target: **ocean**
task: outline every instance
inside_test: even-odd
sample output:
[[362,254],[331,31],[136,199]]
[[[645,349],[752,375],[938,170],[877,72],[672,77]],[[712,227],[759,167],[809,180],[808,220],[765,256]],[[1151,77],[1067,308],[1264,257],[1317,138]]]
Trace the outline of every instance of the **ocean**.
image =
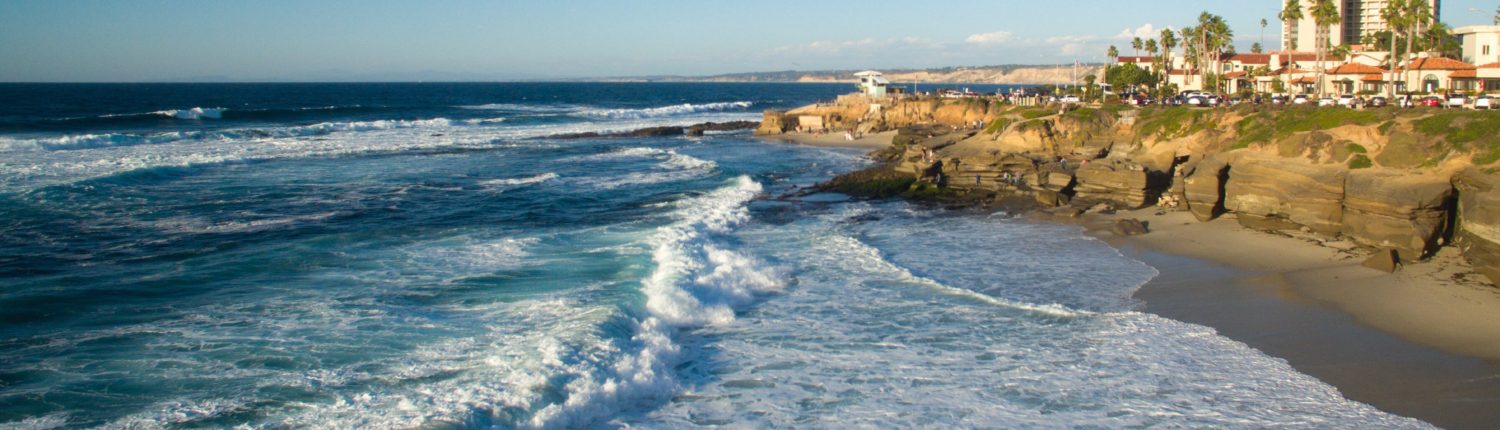
[[1001,213],[958,212],[895,201],[857,201],[833,193],[779,198],[868,163],[859,151],[795,146],[756,139],[745,130],[692,137],[552,139],[566,133],[758,119],[761,111],[833,99],[850,85],[772,84],[415,83],[411,84],[0,84],[0,428],[687,428],[707,426],[762,428],[1424,428],[1428,425],[1343,398],[1336,389],[1213,330],[1144,313],[1132,293],[1158,273],[1074,227],[1034,223]]

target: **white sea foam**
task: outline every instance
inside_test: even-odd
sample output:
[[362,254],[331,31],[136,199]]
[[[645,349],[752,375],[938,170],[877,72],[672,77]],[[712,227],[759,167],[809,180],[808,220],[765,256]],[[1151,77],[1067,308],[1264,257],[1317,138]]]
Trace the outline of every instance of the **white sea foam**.
[[677,391],[676,378],[672,371],[682,351],[673,338],[678,329],[734,322],[736,309],[748,303],[758,295],[779,291],[783,288],[782,274],[759,260],[718,243],[715,238],[747,220],[749,216],[746,204],[762,191],[762,185],[742,175],[732,184],[702,196],[683,201],[675,214],[677,221],[660,229],[648,242],[653,248],[652,259],[657,266],[642,283],[642,293],[646,295],[648,316],[636,327],[632,340],[640,346],[639,352],[614,365],[616,378],[568,384],[567,402],[546,406],[529,421],[532,426],[551,428],[575,428],[614,415],[620,410],[664,400]]
[[682,115],[712,111],[727,111],[748,109],[754,103],[745,101],[698,104],[692,104],[688,103],[676,105],[637,109],[587,109],[576,112],[580,116],[610,119],[634,119]]
[[168,110],[153,112],[154,114],[181,119],[195,120],[200,119],[219,119],[227,109],[221,108],[212,108],[194,107],[189,109],[173,110]]
[[497,117],[495,118],[469,119],[462,121],[466,124],[471,125],[488,125],[499,124],[509,120],[504,117]]
[[[1297,372],[1285,363],[1201,327],[1136,312],[1079,312],[1065,318],[1018,303],[985,299],[971,292],[991,283],[1025,282],[1028,275],[1013,279],[998,271],[979,282],[937,282],[958,271],[985,270],[986,265],[1013,257],[1019,250],[954,255],[930,252],[939,247],[962,248],[993,240],[987,231],[962,230],[969,220],[958,217],[930,217],[919,223],[903,219],[899,208],[883,207],[864,217],[860,212],[815,214],[786,225],[752,225],[736,232],[744,246],[794,266],[798,287],[756,305],[755,312],[734,324],[716,326],[711,339],[685,339],[685,351],[704,341],[715,353],[712,359],[694,360],[677,370],[688,391],[640,416],[624,418],[619,424],[628,427],[702,427],[728,424],[757,428],[811,427],[820,428],[1000,427],[1173,428],[1431,428],[1425,424],[1344,399],[1335,388]],[[1124,288],[1150,273],[1124,258],[1092,250],[1104,244],[1062,241],[1047,255],[1104,255],[1091,266],[1055,267],[1057,278],[1088,269],[1110,272],[1120,279],[1082,279],[1067,287],[1104,292]],[[879,240],[909,259],[926,258],[947,269],[930,275],[897,264],[881,249],[854,238],[875,230],[889,233]],[[926,224],[971,233],[939,243],[912,240],[929,231],[907,227]],[[1025,227],[991,224],[977,226],[1001,234]]]
[[514,187],[541,183],[556,179],[559,177],[556,173],[550,172],[545,173],[529,177],[519,178],[501,179],[487,180],[479,182],[480,185],[488,187]]

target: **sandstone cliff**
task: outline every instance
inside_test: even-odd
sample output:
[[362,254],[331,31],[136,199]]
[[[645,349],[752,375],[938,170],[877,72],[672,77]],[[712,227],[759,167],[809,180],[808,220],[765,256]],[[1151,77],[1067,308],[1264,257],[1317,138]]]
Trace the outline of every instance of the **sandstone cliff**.
[[930,127],[895,143],[889,153],[897,171],[912,175],[917,185],[930,184],[985,198],[1024,196],[1044,206],[1068,206],[1075,213],[1091,207],[1136,208],[1156,204],[1167,210],[1189,210],[1201,221],[1229,215],[1247,227],[1266,230],[1301,230],[1329,237],[1345,237],[1372,249],[1390,250],[1404,264],[1417,264],[1445,245],[1458,245],[1477,272],[1500,283],[1500,182],[1493,174],[1500,170],[1500,114],[1427,110],[1358,110],[1322,108],[1137,109],[1120,106],[1099,106],[1074,109],[1018,107],[974,100],[925,100],[893,102],[874,108],[867,102],[857,107],[831,105],[804,109],[800,114],[839,115],[833,126],[859,125],[871,129]]

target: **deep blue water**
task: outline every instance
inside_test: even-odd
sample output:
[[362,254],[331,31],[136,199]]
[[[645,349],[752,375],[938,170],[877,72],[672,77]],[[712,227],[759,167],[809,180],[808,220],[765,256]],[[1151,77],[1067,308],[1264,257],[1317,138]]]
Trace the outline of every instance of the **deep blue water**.
[[1138,312],[1131,293],[1156,272],[1072,228],[825,195],[786,200],[774,198],[867,163],[857,151],[808,148],[763,141],[740,132],[673,138],[554,140],[553,134],[759,118],[759,111],[831,99],[850,86],[786,84],[542,84],[0,85],[0,427],[213,428],[522,428],[743,426],[748,427],[1423,427],[1342,398],[1335,389],[1211,330]]

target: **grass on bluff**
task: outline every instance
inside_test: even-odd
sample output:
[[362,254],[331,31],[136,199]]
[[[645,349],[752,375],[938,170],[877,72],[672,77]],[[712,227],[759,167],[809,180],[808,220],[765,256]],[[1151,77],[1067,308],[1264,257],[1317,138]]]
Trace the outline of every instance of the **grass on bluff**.
[[1008,119],[1004,118],[996,118],[987,125],[984,131],[985,134],[997,134],[1003,131],[1013,122]]
[[1142,114],[1137,126],[1140,136],[1144,138],[1169,139],[1191,135],[1198,132],[1212,128],[1217,127],[1217,121],[1213,120],[1214,111],[1206,109],[1195,109],[1176,107],[1142,109]]
[[1487,165],[1500,161],[1500,116],[1490,112],[1462,111],[1444,111],[1416,120],[1412,124],[1415,131],[1424,136],[1441,137],[1442,141],[1452,150],[1471,152],[1475,154],[1474,163],[1478,165]]

